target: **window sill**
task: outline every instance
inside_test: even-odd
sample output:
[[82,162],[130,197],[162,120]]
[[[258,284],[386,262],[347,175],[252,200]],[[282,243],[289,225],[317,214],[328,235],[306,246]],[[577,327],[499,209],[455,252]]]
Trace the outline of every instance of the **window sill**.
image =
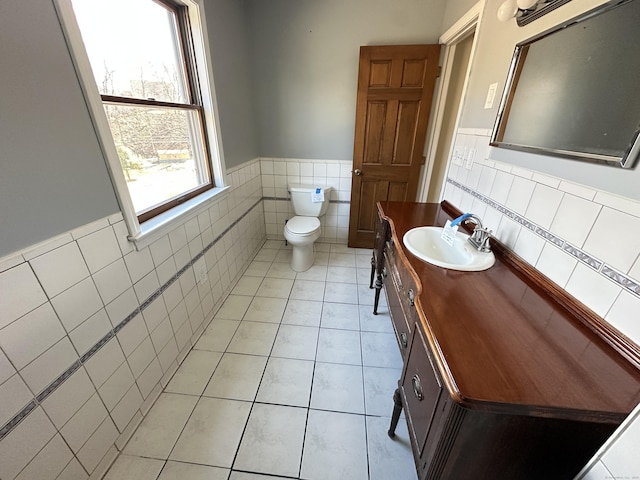
[[167,234],[178,225],[185,222],[206,208],[208,203],[214,199],[219,200],[225,197],[230,190],[230,187],[217,187],[210,190],[149,220],[139,225],[139,232],[134,235],[129,235],[128,239],[135,244],[136,249],[140,250],[144,248]]

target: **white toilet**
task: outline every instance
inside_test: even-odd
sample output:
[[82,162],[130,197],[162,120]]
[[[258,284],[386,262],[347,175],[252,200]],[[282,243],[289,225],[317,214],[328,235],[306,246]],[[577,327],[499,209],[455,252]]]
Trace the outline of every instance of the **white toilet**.
[[[291,267],[296,272],[306,271],[314,264],[314,243],[320,236],[321,231],[319,217],[325,214],[328,208],[331,187],[316,187],[309,185],[292,184],[288,187],[295,216],[289,219],[284,228],[284,237],[293,248],[292,252]],[[316,193],[318,188],[323,195],[323,200],[319,202]]]

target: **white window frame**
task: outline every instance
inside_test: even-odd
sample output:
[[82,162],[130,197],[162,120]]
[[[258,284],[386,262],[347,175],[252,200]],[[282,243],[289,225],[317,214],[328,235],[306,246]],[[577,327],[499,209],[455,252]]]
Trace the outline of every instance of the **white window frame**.
[[53,0],[88,108],[107,166],[116,195],[118,199],[124,220],[129,232],[129,238],[139,250],[160,238],[178,225],[199,212],[211,199],[226,195],[230,187],[224,185],[225,169],[216,98],[210,56],[204,9],[201,5],[202,0],[179,0],[187,9],[190,22],[197,68],[197,78],[200,85],[207,139],[209,143],[211,168],[215,187],[140,224],[131,198],[99,91],[95,81],[88,55],[86,51],[72,5],[71,0]]

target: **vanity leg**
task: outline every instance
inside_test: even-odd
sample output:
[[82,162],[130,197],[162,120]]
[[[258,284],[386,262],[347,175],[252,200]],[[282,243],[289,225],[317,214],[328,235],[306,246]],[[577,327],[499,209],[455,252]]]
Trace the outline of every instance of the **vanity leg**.
[[394,405],[389,431],[388,429],[388,435],[391,439],[395,437],[395,430],[397,426],[400,416],[402,409],[402,405],[400,392],[399,388],[395,390],[393,397]]
[[379,301],[381,290],[383,285],[382,280],[382,275],[378,275],[376,280],[375,287],[375,292],[374,303],[373,314],[377,316],[377,312]]
[[372,253],[371,262],[371,269],[370,280],[370,284],[369,288],[372,289],[374,288],[373,281],[374,281],[375,269],[375,257]]

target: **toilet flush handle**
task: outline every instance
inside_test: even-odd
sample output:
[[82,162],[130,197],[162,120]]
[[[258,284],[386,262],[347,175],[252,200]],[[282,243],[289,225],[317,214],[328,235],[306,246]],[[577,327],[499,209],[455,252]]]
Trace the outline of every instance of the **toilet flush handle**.
[[362,173],[363,172],[359,169],[355,169],[353,172],[356,176],[360,176]]

